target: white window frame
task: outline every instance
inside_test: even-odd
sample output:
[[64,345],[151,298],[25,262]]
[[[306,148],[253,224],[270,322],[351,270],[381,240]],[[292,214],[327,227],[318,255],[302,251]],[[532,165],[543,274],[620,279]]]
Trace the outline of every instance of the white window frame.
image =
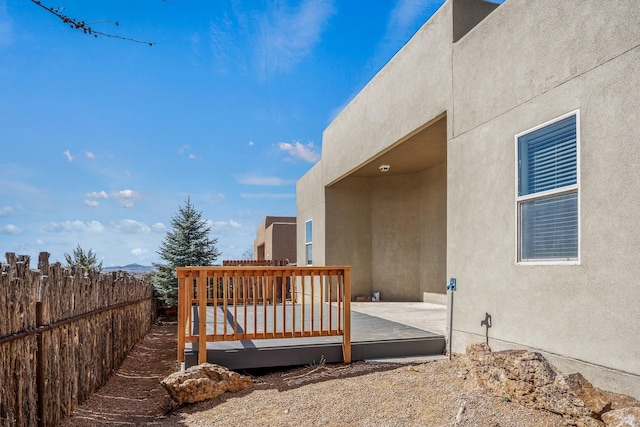
[[[305,255],[304,253],[305,261],[305,265],[309,266],[313,265],[313,220],[306,220],[305,223]],[[309,223],[311,226],[311,236],[307,235],[307,229]],[[311,257],[308,256],[310,250]]]
[[[580,109],[565,114],[519,133],[514,138],[515,160],[515,257],[516,265],[580,265],[581,255],[581,207],[580,184],[581,171],[580,164],[580,149],[581,145],[580,124]],[[555,189],[522,196],[518,195],[519,187],[519,138],[540,129],[567,118],[575,115],[576,121],[576,184]],[[523,261],[520,259],[521,255],[521,230],[520,205],[524,202],[532,200],[541,199],[551,196],[559,196],[563,194],[573,193],[576,192],[577,202],[578,233],[577,240],[577,258],[569,260],[550,259],[530,260]]]

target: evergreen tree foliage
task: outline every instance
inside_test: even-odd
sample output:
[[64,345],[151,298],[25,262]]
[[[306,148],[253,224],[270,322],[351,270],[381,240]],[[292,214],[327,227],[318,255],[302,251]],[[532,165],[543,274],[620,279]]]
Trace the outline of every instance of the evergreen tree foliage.
[[209,266],[214,264],[220,254],[216,246],[218,238],[210,238],[211,227],[202,218],[202,213],[197,211],[188,197],[185,206],[180,206],[178,212],[171,219],[172,230],[168,231],[157,252],[165,263],[152,263],[157,270],[152,276],[152,282],[161,299],[169,306],[177,306],[178,292],[178,283],[175,268],[189,266]]
[[78,266],[82,267],[87,271],[91,269],[94,269],[98,271],[102,271],[102,261],[99,263],[97,263],[97,257],[95,253],[91,249],[86,253],[79,244],[73,251],[73,257],[69,254],[65,253],[64,255],[67,266],[68,267]]

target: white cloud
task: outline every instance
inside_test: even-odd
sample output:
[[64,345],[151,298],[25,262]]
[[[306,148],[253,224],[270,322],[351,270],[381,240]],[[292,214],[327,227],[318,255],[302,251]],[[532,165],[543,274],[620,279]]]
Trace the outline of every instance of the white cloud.
[[181,154],[182,154],[190,148],[189,145],[185,144],[178,146],[178,153]]
[[109,225],[111,230],[118,233],[125,234],[148,234],[151,230],[145,223],[130,219],[126,219],[118,221],[112,221]]
[[[216,65],[220,71],[226,71],[227,64],[238,63],[238,61],[230,61],[231,57],[237,52],[245,49],[239,49],[239,40],[234,40],[233,35],[238,34],[246,34],[246,28],[234,28],[235,26],[240,27],[246,27],[246,20],[243,15],[236,13],[235,22],[226,11],[222,15],[217,22],[210,23],[209,30],[209,38]],[[199,47],[199,42],[195,46]],[[241,56],[239,59],[243,59]]]
[[412,29],[418,20],[422,21],[425,9],[430,8],[433,4],[441,2],[430,0],[399,0],[390,15],[387,30],[389,34],[403,34]]
[[199,157],[195,156],[197,155],[191,154],[187,157],[190,159],[196,159]]
[[238,183],[246,185],[271,186],[280,186],[291,185],[295,183],[295,180],[287,180],[277,177],[273,177],[263,176],[256,174],[252,173],[248,173],[237,177]]
[[313,142],[310,142],[305,145],[299,142],[300,141],[295,141],[293,144],[284,142],[279,143],[278,145],[281,150],[287,153],[292,157],[296,159],[301,159],[308,162],[314,163],[321,159],[321,155]]
[[79,232],[100,233],[104,232],[105,228],[99,221],[90,221],[72,220],[74,221],[51,222],[43,227],[44,232],[57,232],[61,233],[72,232]]
[[69,162],[72,162],[73,158],[69,150],[64,151],[63,153],[67,158]]
[[[134,201],[142,198],[142,195],[138,192],[129,189],[107,194],[105,191],[85,193],[85,197],[88,199],[111,199],[115,200],[119,202],[121,206],[129,208],[134,207]],[[98,206],[99,204],[97,201],[85,200],[85,205],[92,207]]]
[[444,0],[398,0],[389,17],[385,34],[380,46],[376,61],[384,63],[388,61],[417,31],[428,19],[444,2]]
[[274,200],[289,199],[295,198],[295,193],[241,193],[240,196],[241,198],[250,200],[259,199],[270,199]]
[[206,223],[211,229],[213,235],[242,235],[251,234],[255,231],[250,227],[244,226],[236,221],[232,220],[222,221],[217,221],[207,220]]
[[151,227],[154,232],[164,232],[168,229],[167,228],[163,223],[158,222],[158,223],[153,224],[152,227]]
[[254,142],[253,141],[249,141],[249,145],[248,143],[249,146],[254,146]]
[[17,215],[21,208],[20,206],[3,206],[5,207],[0,207],[0,217],[7,217]]
[[7,1],[0,1],[0,46],[10,46],[13,42],[13,27],[12,21],[8,15],[7,10]]
[[105,191],[102,191],[98,192],[93,192],[87,193],[84,195],[88,198],[94,198],[98,199],[103,198],[108,198],[108,196],[106,192]]
[[112,193],[112,197],[115,198],[138,198],[140,194],[132,190],[126,189],[128,190],[122,190],[116,193]]
[[226,221],[215,221],[207,220],[207,225],[211,226],[213,228],[226,228],[237,229],[241,228],[241,224],[237,222],[232,220]]
[[95,157],[95,156],[91,151],[90,153],[89,151],[85,153],[86,157],[90,159],[94,159]]
[[193,52],[196,56],[200,56],[201,40],[200,35],[196,33],[193,33],[189,38],[189,39],[191,43]]
[[135,248],[131,250],[131,254],[135,256],[141,256],[149,252],[148,249],[140,248]]
[[210,195],[206,198],[211,201],[216,202],[223,200],[226,198],[225,194],[221,193],[219,193],[215,195]]
[[12,224],[7,224],[7,225],[0,227],[0,234],[10,234],[14,235],[21,234],[22,230]]
[[[220,71],[227,73],[231,71],[225,68],[227,64],[239,64],[241,70],[250,66],[255,68],[260,78],[268,78],[278,73],[288,72],[310,54],[315,46],[320,42],[322,34],[331,16],[335,13],[334,0],[304,0],[294,7],[289,6],[283,2],[266,2],[267,9],[248,11],[236,7],[231,14],[226,13],[210,24],[209,36],[212,50],[217,64],[220,64]],[[252,48],[254,53],[254,58],[246,58],[239,55]]]
[[113,192],[108,196],[111,198],[119,201],[120,205],[127,208],[131,208],[135,205],[134,201],[142,198],[141,194],[135,191],[127,189],[128,190],[124,190],[117,192]]
[[320,40],[320,36],[330,18],[335,12],[333,1],[313,0],[308,0],[300,3],[297,8],[288,8],[281,3],[271,3],[270,9],[259,19],[258,38],[256,52],[260,75],[267,78],[279,72],[287,72],[300,63],[305,57],[309,55],[313,48]]

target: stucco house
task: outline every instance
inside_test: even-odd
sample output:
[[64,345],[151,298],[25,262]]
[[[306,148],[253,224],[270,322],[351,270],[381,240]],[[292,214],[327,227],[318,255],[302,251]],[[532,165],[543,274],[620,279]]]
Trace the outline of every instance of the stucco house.
[[383,301],[419,301],[425,298],[444,298],[450,278],[457,278],[452,320],[452,351],[463,352],[468,343],[485,340],[486,327],[480,325],[488,313],[493,321],[487,337],[492,349],[526,348],[539,351],[565,372],[579,371],[597,386],[640,397],[640,142],[640,2],[636,0],[506,0],[501,6],[479,0],[448,0],[328,126],[323,135],[322,158],[297,184],[297,239],[298,265],[351,265],[353,297],[379,291]]
[[267,216],[257,228],[254,243],[254,260],[288,260],[290,264],[296,264],[296,259],[297,255],[296,248],[296,217],[286,216]]

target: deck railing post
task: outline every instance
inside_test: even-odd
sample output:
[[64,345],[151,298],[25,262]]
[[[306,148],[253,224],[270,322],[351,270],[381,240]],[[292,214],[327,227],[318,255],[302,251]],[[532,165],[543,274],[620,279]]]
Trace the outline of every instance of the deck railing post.
[[207,314],[206,277],[206,270],[200,270],[198,275],[197,284],[199,315],[198,344],[198,363],[201,364],[207,362],[207,352],[206,348],[207,340],[206,324]]
[[188,310],[187,304],[190,299],[187,294],[185,285],[186,279],[178,273],[178,329],[177,333],[178,347],[177,352],[178,362],[183,363],[184,361],[185,339],[186,329],[186,310]]
[[351,286],[350,267],[344,267],[344,292],[343,296],[344,300],[343,311],[344,320],[343,339],[343,357],[344,363],[351,363],[351,335],[350,331],[351,325],[350,326],[351,316],[350,304],[351,296]]

